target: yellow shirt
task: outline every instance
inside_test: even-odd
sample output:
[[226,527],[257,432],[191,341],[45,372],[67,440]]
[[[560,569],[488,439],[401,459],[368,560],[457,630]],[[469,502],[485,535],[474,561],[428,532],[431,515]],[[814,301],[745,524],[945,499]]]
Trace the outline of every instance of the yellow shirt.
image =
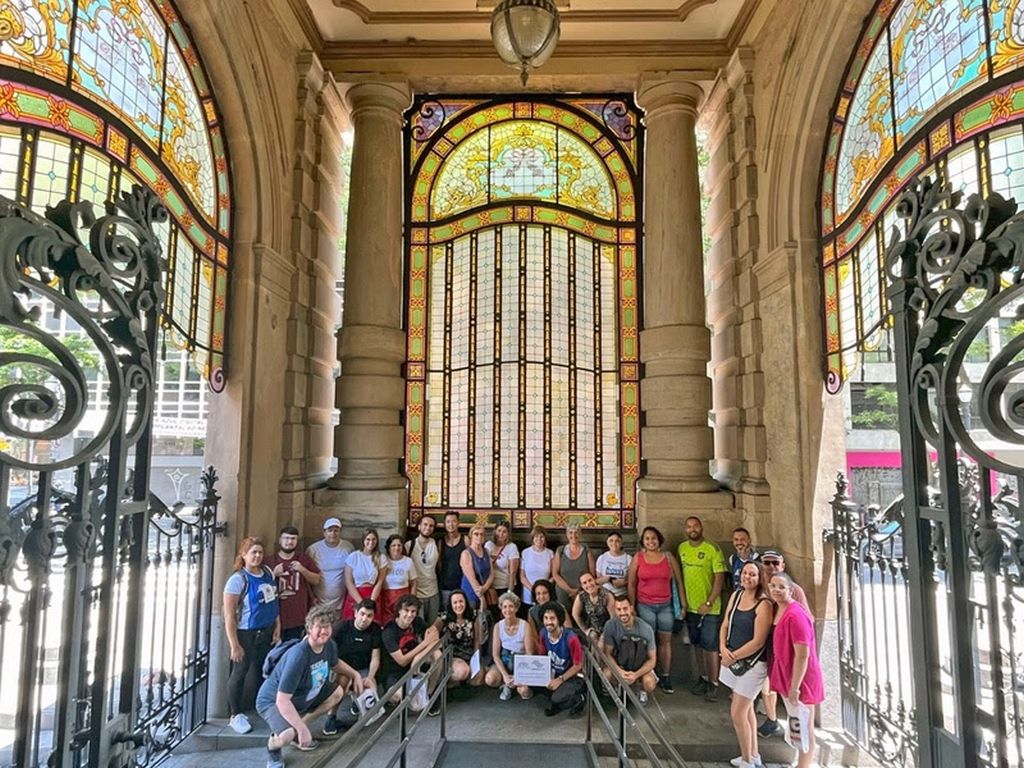
[[[686,597],[687,611],[696,613],[699,606],[708,600],[711,594],[716,573],[727,573],[728,569],[721,549],[714,543],[705,539],[695,546],[689,540],[681,542],[678,547],[678,553],[682,566],[682,573]],[[716,615],[721,613],[721,595],[712,605],[708,613]]]

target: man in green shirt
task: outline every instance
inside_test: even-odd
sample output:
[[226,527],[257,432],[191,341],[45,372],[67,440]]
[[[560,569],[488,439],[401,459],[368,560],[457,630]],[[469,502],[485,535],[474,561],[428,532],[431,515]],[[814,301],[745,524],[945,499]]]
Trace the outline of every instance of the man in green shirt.
[[685,601],[688,611],[685,618],[690,639],[695,651],[699,677],[690,691],[695,695],[704,695],[705,700],[712,702],[717,700],[719,668],[719,631],[722,606],[720,598],[728,569],[721,549],[714,543],[704,539],[702,522],[699,518],[692,516],[687,518],[685,525],[687,540],[679,544],[678,553],[682,565]]

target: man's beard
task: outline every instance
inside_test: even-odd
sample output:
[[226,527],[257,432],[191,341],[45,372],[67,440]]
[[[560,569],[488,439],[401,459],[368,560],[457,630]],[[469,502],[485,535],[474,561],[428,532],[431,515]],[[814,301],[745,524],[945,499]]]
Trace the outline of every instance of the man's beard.
[[283,547],[279,547],[279,550],[282,554],[289,555],[293,554],[296,551],[297,547],[287,548]]

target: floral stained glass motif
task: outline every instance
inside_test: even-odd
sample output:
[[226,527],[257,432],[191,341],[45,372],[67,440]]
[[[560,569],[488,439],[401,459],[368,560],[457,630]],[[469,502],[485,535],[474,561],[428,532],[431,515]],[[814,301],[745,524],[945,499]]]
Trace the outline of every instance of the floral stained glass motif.
[[993,72],[996,76],[1024,65],[1024,2],[1020,0],[988,0],[991,15],[990,42],[990,50]]
[[902,144],[924,118],[939,103],[946,101],[988,74],[982,7],[984,0],[919,0],[900,4],[890,22],[897,143]]
[[996,191],[1007,196],[1024,197],[1024,79],[1008,82],[1010,73],[1024,66],[1024,0],[878,0],[849,64],[842,89],[837,93],[821,176],[822,274],[827,388],[834,393],[868,353],[887,348],[889,321],[881,257],[895,221],[894,200],[911,179],[920,174],[936,175],[964,193]]
[[[0,82],[0,192],[41,212],[64,197],[88,201],[99,208],[136,182],[151,187],[165,203],[171,220],[157,229],[168,263],[166,307],[161,318],[171,344],[187,350],[215,389],[223,386],[224,347],[231,201],[228,165],[216,106],[201,62],[171,0],[10,0],[0,3],[0,64],[11,68]],[[43,77],[43,81],[21,82],[17,69]]]
[[44,76],[61,81],[65,81],[68,65],[68,30],[72,14],[71,0],[8,0],[0,5],[0,64],[31,69]]
[[214,163],[206,121],[196,93],[192,87],[181,53],[173,47],[168,53],[166,74],[167,80],[165,96],[161,157],[180,181],[184,184],[189,195],[199,206],[209,221],[213,222],[216,211]]
[[893,155],[894,148],[888,64],[889,54],[887,37],[882,36],[867,64],[863,80],[853,98],[843,143],[839,155],[837,170],[836,193],[837,212],[841,216],[848,212],[870,182],[876,178],[880,170]]
[[639,461],[636,286],[637,263],[636,166],[640,147],[636,111],[621,98],[566,101],[421,100],[407,128],[410,166],[411,222],[409,254],[406,468],[411,482],[411,520],[444,508],[511,518],[517,529],[539,523],[560,528],[574,521],[594,528],[632,526]]
[[432,198],[432,215],[439,219],[494,201],[510,199],[532,199],[565,205],[610,219],[615,215],[613,186],[603,162],[593,150],[571,132],[547,123],[516,120],[486,127],[469,137],[454,150],[438,175]]
[[146,2],[138,4],[138,12],[132,13],[124,3],[108,0],[97,2],[79,3],[75,27],[76,39],[73,69],[73,84],[107,105],[127,123],[131,124],[153,148],[160,141],[166,28],[154,9]]

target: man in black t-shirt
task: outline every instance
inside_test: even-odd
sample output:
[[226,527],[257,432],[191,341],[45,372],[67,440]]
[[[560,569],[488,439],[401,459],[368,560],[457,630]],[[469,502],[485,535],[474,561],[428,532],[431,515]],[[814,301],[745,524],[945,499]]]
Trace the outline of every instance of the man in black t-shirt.
[[461,554],[466,549],[466,541],[459,529],[459,513],[450,509],[444,516],[444,525],[445,533],[440,540],[440,553],[438,563],[438,578],[440,594],[440,604],[443,610],[448,603],[452,591],[460,588],[462,583]]
[[[382,644],[388,660],[384,689],[390,689],[410,668],[417,667],[423,662],[425,668],[433,659],[441,657],[438,647],[439,633],[437,626],[427,627],[424,621],[418,616],[419,601],[414,595],[404,595],[396,602],[396,618],[387,624],[382,631]],[[428,714],[432,716],[439,713],[439,698],[431,708]],[[428,687],[432,690],[433,680]],[[399,700],[402,694],[396,694]]]
[[372,599],[364,599],[356,605],[353,619],[345,619],[334,626],[333,638],[338,648],[339,658],[362,675],[364,687],[377,688],[376,678],[381,664],[382,630],[374,620],[376,604]]

